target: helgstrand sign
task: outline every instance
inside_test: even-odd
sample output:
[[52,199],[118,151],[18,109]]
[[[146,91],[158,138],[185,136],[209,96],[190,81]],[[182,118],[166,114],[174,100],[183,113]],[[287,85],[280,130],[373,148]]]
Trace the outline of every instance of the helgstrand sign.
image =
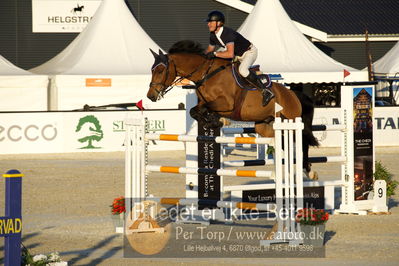
[[32,0],[32,30],[34,33],[49,32],[57,33],[70,32],[81,32],[87,25],[90,22],[101,2],[100,0],[86,0],[82,1],[70,0]]

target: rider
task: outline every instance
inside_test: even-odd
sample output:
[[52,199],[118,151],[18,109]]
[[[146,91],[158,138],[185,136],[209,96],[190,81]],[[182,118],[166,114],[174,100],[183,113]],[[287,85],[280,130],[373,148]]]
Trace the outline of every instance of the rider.
[[[274,96],[273,92],[265,87],[254,71],[249,71],[249,67],[254,63],[257,57],[257,48],[239,33],[230,28],[224,26],[225,18],[224,14],[221,12],[216,10],[209,12],[207,20],[210,33],[210,42],[206,51],[207,57],[209,58],[216,57],[228,59],[236,57],[241,63],[239,67],[239,73],[262,91],[263,99],[262,105],[265,106]],[[217,45],[224,47],[225,51],[215,51],[216,44]]]

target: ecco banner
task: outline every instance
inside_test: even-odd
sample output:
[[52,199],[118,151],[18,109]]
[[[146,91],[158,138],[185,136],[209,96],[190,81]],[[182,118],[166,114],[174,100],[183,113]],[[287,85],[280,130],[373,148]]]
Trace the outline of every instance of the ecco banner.
[[48,0],[32,0],[32,29],[33,33],[41,33],[45,32],[60,33],[64,33],[81,32],[90,21],[101,3],[101,0]]

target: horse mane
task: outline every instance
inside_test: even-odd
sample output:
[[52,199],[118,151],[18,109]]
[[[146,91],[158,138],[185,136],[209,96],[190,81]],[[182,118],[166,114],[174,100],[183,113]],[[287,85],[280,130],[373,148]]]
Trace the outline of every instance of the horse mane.
[[190,40],[181,40],[172,45],[168,52],[169,54],[180,53],[188,53],[193,54],[204,55],[204,50],[201,45],[200,43]]

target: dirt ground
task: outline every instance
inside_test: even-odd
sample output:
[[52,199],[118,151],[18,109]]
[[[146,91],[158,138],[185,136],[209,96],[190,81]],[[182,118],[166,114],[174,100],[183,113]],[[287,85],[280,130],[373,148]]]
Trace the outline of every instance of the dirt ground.
[[[23,244],[34,254],[47,254],[55,251],[59,252],[63,260],[68,261],[69,265],[152,265],[159,264],[176,265],[192,264],[200,265],[241,264],[304,265],[323,264],[334,265],[338,264],[353,265],[399,265],[399,196],[395,195],[389,202],[390,215],[369,215],[365,216],[349,215],[332,215],[327,224],[326,258],[314,259],[267,259],[245,258],[196,259],[191,258],[179,259],[123,259],[122,234],[116,234],[110,214],[110,206],[114,198],[124,194],[124,152],[109,153],[42,154],[38,155],[0,155],[0,170],[3,174],[10,169],[19,169],[25,176],[23,180]],[[180,175],[153,174],[150,179],[149,186],[151,193],[160,196],[184,196],[184,177]],[[399,180],[399,164],[397,160],[399,153],[399,148],[376,148],[376,159],[381,161],[395,176],[395,180]],[[184,151],[150,152],[150,162],[165,165],[184,165]],[[340,175],[340,168],[338,164],[318,164],[313,167],[320,175],[320,180],[338,179]],[[4,216],[4,180],[0,180],[0,216]],[[338,149],[314,149],[311,154],[336,154]],[[226,178],[225,184],[246,183],[246,179]],[[0,246],[0,265],[3,260],[3,244],[1,239]]]

